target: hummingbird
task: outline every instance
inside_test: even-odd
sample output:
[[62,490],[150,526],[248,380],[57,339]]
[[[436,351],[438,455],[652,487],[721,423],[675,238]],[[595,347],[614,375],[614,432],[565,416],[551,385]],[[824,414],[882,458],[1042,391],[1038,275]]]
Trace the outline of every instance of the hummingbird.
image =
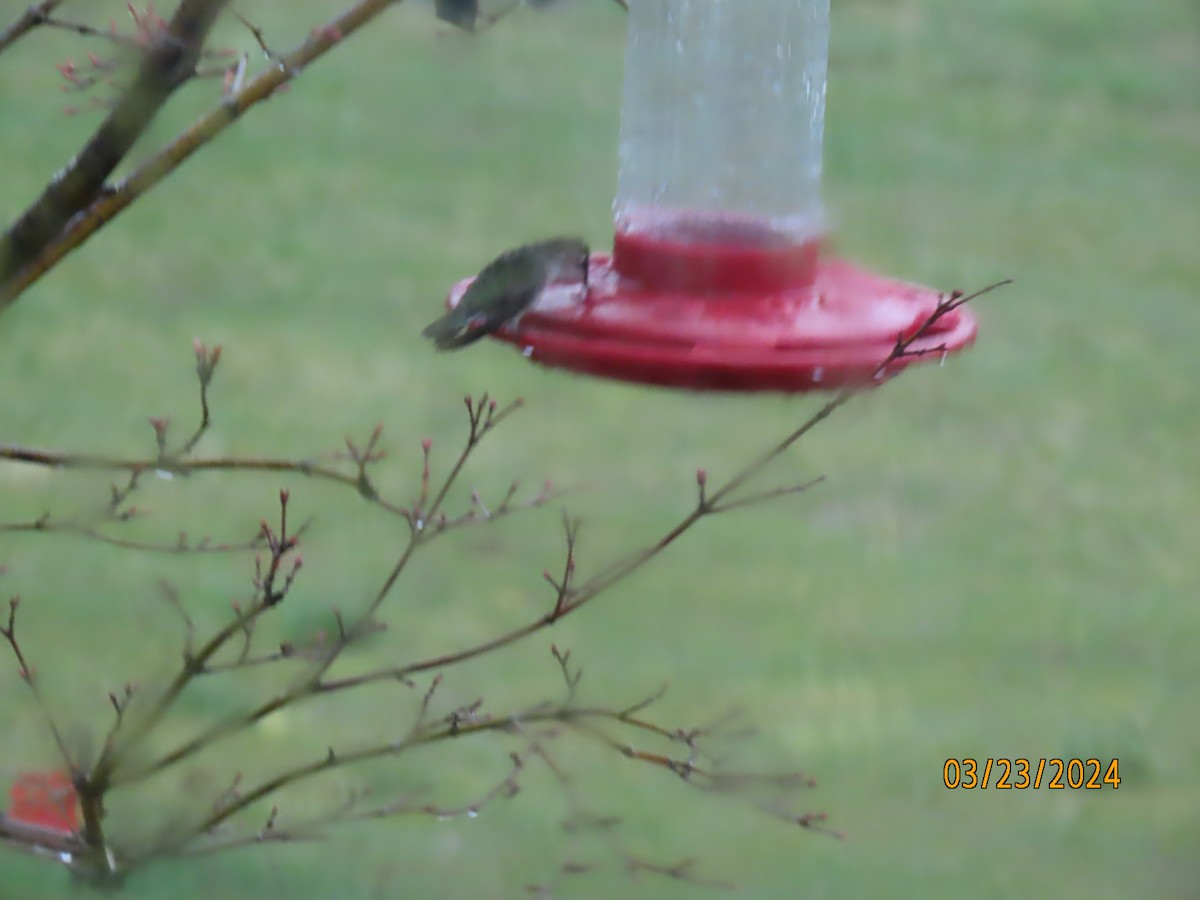
[[577,273],[586,292],[590,249],[582,239],[559,237],[508,250],[486,266],[466,290],[455,307],[423,330],[422,335],[432,339],[439,350],[457,349],[473,343],[507,325],[514,325],[548,285],[565,274]]

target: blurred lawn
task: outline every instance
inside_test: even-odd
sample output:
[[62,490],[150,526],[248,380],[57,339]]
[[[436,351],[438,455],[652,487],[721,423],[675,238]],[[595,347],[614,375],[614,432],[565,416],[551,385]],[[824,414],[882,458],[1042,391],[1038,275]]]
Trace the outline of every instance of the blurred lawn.
[[[778,470],[779,477],[830,476],[815,494],[703,525],[657,565],[553,632],[583,665],[585,694],[619,704],[671,679],[661,715],[682,725],[738,704],[762,727],[747,750],[763,766],[799,765],[819,778],[810,807],[827,810],[846,842],[798,832],[581,746],[564,751],[599,809],[628,816],[626,837],[661,862],[691,855],[756,897],[1194,897],[1200,880],[1200,572],[1194,558],[1200,526],[1200,10],[1187,0],[1134,5],[1116,0],[834,0],[825,190],[841,251],[882,271],[933,285],[971,287],[1012,275],[1018,284],[986,300],[978,347],[943,367],[919,370],[839,413]],[[427,3],[405,3],[248,117],[32,291],[0,321],[0,440],[128,453],[149,451],[148,415],[193,416],[191,337],[225,344],[205,451],[309,455],[385,422],[392,459],[381,482],[399,497],[412,492],[422,435],[447,452],[462,435],[461,395],[486,390],[530,405],[481,452],[464,485],[494,492],[514,476],[591,488],[569,506],[585,517],[584,568],[647,540],[691,503],[694,467],[724,474],[806,414],[813,401],[678,395],[542,372],[499,345],[440,357],[417,336],[451,284],[503,248],[556,231],[579,231],[601,248],[610,237],[624,34],[620,11],[599,0],[511,18],[476,39],[434,23]],[[249,584],[246,559],[132,555],[71,538],[0,535],[5,592],[21,594],[26,641],[74,746],[92,752],[107,722],[105,692],[130,679],[153,683],[173,666],[180,628],[154,586],[171,578],[198,623],[215,623]],[[397,821],[343,830],[324,844],[254,850],[145,871],[126,897],[505,897],[598,846],[564,844],[561,795],[542,775],[522,795],[472,821]],[[550,510],[432,547],[388,606],[389,634],[353,656],[357,665],[452,649],[524,620],[548,602],[540,571],[560,559],[557,514]],[[281,633],[299,637],[364,602],[395,557],[401,529],[345,492],[302,481],[292,484],[299,514],[315,514],[301,584],[279,615]],[[85,52],[69,35],[36,34],[0,59],[0,217],[10,220],[96,123],[96,116],[64,118],[53,62]],[[133,834],[237,768],[250,774],[406,723],[409,698],[395,690],[297,709],[111,816]],[[277,478],[228,478],[152,484],[138,500],[165,529],[241,537],[273,509]],[[940,771],[946,757],[1120,757],[1120,791],[947,792]],[[504,765],[501,744],[481,742],[406,763],[346,772],[293,802],[328,801],[369,783],[385,797],[433,783],[446,803],[473,797]],[[510,705],[558,690],[546,636],[453,674],[443,699]],[[105,480],[0,466],[0,520],[89,507],[104,500]],[[54,759],[36,713],[9,663],[0,666],[0,784]],[[0,897],[71,896],[79,889],[44,863],[0,854]],[[281,47],[336,7],[332,2],[239,3]],[[697,889],[611,870],[576,882],[576,896],[691,897]],[[210,683],[181,705],[175,739],[240,698],[234,685]],[[154,129],[165,137],[213,98],[211,83],[192,87]],[[222,41],[251,48],[247,34],[227,27]]]

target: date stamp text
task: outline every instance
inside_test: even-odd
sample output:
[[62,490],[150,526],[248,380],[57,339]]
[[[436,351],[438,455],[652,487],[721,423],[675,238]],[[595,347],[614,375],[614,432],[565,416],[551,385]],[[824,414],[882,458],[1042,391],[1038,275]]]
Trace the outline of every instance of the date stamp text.
[[948,758],[943,767],[944,786],[948,789],[1049,789],[1053,790],[1074,789],[1099,790],[1105,788],[1118,789],[1120,784],[1119,759],[1065,758]]

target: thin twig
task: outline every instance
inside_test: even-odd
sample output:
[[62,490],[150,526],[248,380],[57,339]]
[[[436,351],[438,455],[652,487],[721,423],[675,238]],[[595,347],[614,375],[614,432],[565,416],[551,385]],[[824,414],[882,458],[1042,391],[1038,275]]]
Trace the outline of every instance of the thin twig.
[[0,32],[0,52],[4,51],[17,40],[38,26],[45,24],[51,12],[61,5],[66,0],[41,0],[41,2],[29,6],[15,22]]
[[0,523],[0,532],[19,533],[66,533],[81,536],[118,548],[155,553],[182,554],[220,554],[244,552],[256,549],[262,545],[262,537],[259,532],[249,540],[234,542],[213,542],[206,537],[194,542],[189,542],[186,534],[181,532],[175,542],[145,541],[113,536],[91,525],[79,521],[57,520],[47,515],[31,521]]
[[122,47],[138,49],[142,49],[144,45],[134,37],[122,33],[114,29],[101,29],[84,23],[67,21],[50,16],[44,16],[39,24],[49,27],[74,33],[86,37],[91,37],[110,42]]
[[782,497],[802,493],[815,486],[825,481],[825,476],[822,475],[805,482],[793,485],[787,485],[743,496],[735,500],[727,501],[723,503],[710,504],[712,513],[720,513],[746,506],[758,504]]
[[65,741],[47,702],[39,687],[36,671],[27,658],[18,639],[16,629],[16,617],[20,602],[19,596],[12,596],[9,601],[7,624],[0,627],[0,636],[6,640],[18,665],[18,674],[30,690],[52,736],[67,771],[75,773],[76,765],[67,749]]

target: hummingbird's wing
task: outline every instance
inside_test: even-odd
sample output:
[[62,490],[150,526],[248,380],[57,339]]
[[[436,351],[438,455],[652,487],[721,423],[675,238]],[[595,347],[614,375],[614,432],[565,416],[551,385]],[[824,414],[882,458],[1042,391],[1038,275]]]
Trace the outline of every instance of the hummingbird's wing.
[[525,247],[506,252],[485,267],[467,289],[455,307],[444,316],[426,327],[422,335],[432,339],[438,349],[447,350],[467,346],[498,330],[529,307],[545,285],[547,274],[545,264]]
[[469,298],[464,294],[457,307],[424,329],[423,336],[433,340],[437,348],[442,350],[457,349],[471,344],[496,331],[520,315],[534,300],[543,285],[527,283],[488,290],[488,304],[468,303]]
[[489,323],[482,315],[465,319],[451,312],[432,323],[423,330],[422,335],[433,340],[438,350],[450,350],[467,346],[481,339],[488,334],[497,330],[504,322]]

